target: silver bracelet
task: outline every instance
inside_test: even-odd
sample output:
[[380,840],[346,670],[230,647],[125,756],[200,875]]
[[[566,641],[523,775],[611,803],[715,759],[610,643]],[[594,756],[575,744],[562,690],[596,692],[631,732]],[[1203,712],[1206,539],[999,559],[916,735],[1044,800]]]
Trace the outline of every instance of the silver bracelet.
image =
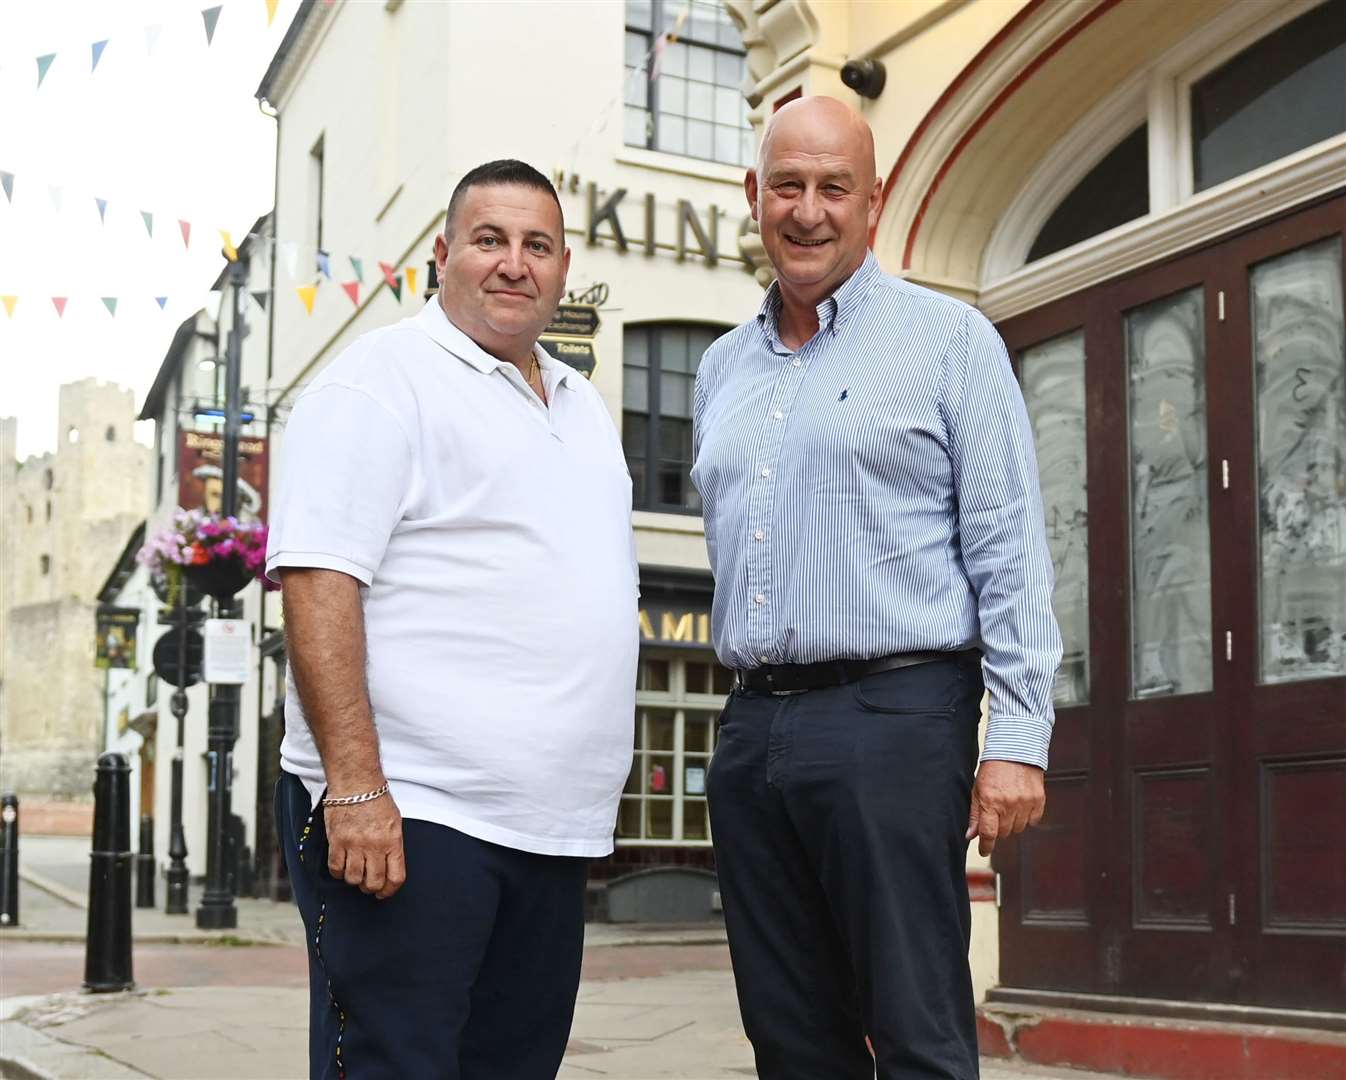
[[322,806],[345,806],[358,804],[374,800],[388,794],[390,785],[386,782],[377,789],[359,794],[337,797],[324,797],[321,801]]

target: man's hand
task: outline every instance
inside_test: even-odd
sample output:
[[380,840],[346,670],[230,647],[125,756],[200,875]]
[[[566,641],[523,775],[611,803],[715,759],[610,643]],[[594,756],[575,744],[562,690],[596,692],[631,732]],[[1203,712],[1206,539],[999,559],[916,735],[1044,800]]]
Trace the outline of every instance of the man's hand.
[[1042,768],[1011,761],[991,760],[982,763],[978,770],[972,794],[969,822],[965,840],[979,835],[979,851],[982,856],[991,855],[997,840],[1020,833],[1028,826],[1038,824],[1043,815],[1046,801]]
[[328,844],[328,869],[333,876],[383,900],[393,896],[406,880],[401,813],[390,794],[368,802],[353,805],[323,807]]

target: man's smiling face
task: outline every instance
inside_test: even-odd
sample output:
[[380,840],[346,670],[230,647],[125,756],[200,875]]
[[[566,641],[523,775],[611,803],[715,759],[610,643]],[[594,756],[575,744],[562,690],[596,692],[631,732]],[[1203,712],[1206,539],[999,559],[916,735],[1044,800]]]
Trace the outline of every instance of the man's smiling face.
[[791,103],[774,116],[764,140],[758,166],[748,172],[745,189],[767,253],[783,290],[815,303],[833,291],[863,263],[869,234],[879,213],[881,184],[876,180],[872,142],[862,120],[834,99],[810,98]]

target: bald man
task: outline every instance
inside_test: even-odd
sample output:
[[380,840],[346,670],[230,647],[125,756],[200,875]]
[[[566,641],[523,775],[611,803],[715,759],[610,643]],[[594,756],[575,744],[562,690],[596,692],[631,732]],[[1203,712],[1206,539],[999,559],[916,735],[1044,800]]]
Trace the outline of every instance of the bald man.
[[[974,1001],[969,968],[970,911],[965,870],[967,841],[976,836],[982,853],[1041,818],[1060,640],[1051,609],[1052,575],[1028,419],[1004,346],[987,320],[970,306],[883,273],[866,244],[882,207],[871,130],[851,109],[833,99],[807,97],[775,113],[744,187],[776,277],[756,317],[719,340],[705,354],[695,383],[693,479],[703,499],[707,544],[716,583],[712,621],[717,656],[737,677],[722,715],[707,787],[722,898],[743,1021],[763,1079],[977,1077]],[[990,691],[989,722],[978,768],[978,732],[984,688]]]

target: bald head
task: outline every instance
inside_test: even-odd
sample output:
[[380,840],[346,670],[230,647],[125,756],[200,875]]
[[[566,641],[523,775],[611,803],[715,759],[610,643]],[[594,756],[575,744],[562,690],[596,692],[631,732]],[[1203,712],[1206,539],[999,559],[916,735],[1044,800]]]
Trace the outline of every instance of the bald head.
[[831,155],[851,161],[858,179],[867,185],[872,184],[876,174],[874,137],[868,123],[848,106],[834,98],[818,96],[797,99],[786,104],[774,113],[768,122],[759,151],[756,165],[759,178],[766,172],[773,155],[788,149],[808,154]]

